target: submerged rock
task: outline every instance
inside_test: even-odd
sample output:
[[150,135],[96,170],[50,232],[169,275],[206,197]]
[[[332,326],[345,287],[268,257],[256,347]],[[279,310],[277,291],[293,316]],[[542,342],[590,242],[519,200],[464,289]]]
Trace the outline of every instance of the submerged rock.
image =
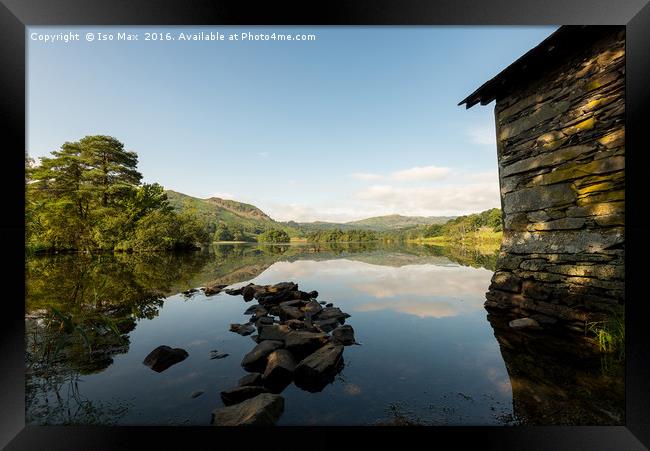
[[346,346],[356,344],[353,328],[349,325],[342,325],[332,331],[332,335],[333,343],[342,345]]
[[193,392],[192,392],[190,396],[194,399],[202,395],[205,392],[202,390],[198,390]]
[[243,401],[254,397],[260,394],[265,393],[269,393],[267,389],[261,386],[241,386],[233,388],[221,392],[220,395],[223,402],[226,406],[237,404]]
[[247,370],[264,369],[266,363],[266,359],[268,355],[277,349],[283,347],[283,342],[274,340],[264,340],[252,349],[249,353],[245,355],[241,363],[242,366]]
[[523,329],[528,328],[539,329],[540,327],[539,323],[534,319],[526,317],[528,318],[521,318],[513,320],[509,322],[509,326],[514,329]]
[[238,384],[238,386],[258,386],[262,384],[262,375],[263,374],[254,372],[246,375],[239,379]]
[[343,367],[343,360],[342,356],[343,350],[343,346],[330,343],[322,347],[318,350],[301,361],[296,367],[294,374],[294,378],[296,386],[307,391],[314,392],[320,391],[328,384],[333,381],[334,377]]
[[296,362],[291,352],[285,349],[279,349],[274,351],[268,356],[266,368],[263,374],[264,385],[275,388],[279,387],[283,388],[290,383],[293,377],[293,373],[296,367]]
[[243,336],[246,336],[251,334],[255,331],[255,327],[251,324],[250,323],[244,324],[240,324],[232,323],[234,324],[230,324],[230,331],[235,332]]
[[161,345],[148,354],[143,361],[143,364],[149,367],[156,372],[162,372],[171,366],[184,360],[190,355],[184,349],[178,348],[172,348],[165,345]]
[[227,353],[221,353],[216,350],[212,350],[209,354],[210,359],[221,359],[226,357],[230,355]]
[[284,408],[284,399],[282,396],[268,393],[263,393],[235,405],[224,407],[217,409],[212,412],[212,424],[216,426],[269,426],[274,425],[283,412]]

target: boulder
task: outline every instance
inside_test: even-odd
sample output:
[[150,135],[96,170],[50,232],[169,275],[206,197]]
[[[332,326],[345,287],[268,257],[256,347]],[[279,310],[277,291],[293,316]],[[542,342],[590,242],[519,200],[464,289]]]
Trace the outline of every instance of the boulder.
[[304,329],[306,326],[304,322],[300,320],[296,319],[292,319],[285,321],[284,324],[293,330],[297,330]]
[[263,369],[266,364],[266,359],[269,354],[283,346],[283,342],[272,340],[264,340],[256,346],[248,353],[244,357],[241,364],[246,370],[253,371],[256,369]]
[[162,372],[171,366],[184,360],[190,355],[184,349],[178,348],[172,348],[165,345],[161,345],[148,354],[143,361],[143,364],[149,367],[156,372]]
[[303,308],[304,313],[311,313],[313,316],[323,310],[323,308],[318,302],[314,300],[309,300]]
[[244,287],[242,290],[242,294],[245,302],[253,301],[256,290],[256,286],[252,285],[251,285]]
[[342,325],[332,331],[332,340],[334,344],[346,346],[356,344],[353,328],[349,325]]
[[314,322],[315,327],[322,331],[323,332],[327,333],[333,330],[339,326],[339,321],[336,319],[328,319],[326,320],[319,320]]
[[314,290],[308,293],[308,294],[311,299],[313,299],[317,298],[319,294],[318,291]]
[[266,309],[262,306],[258,304],[254,304],[256,305],[251,305],[244,313],[244,315],[254,315],[258,317],[264,316],[268,313]]
[[270,293],[275,293],[287,291],[294,291],[298,289],[298,285],[296,283],[292,282],[282,282],[268,287],[267,290]]
[[330,308],[328,307],[333,307],[333,303],[328,303],[327,302],[326,307]]
[[245,287],[239,287],[241,288],[233,289],[226,289],[225,292],[230,295],[241,295],[243,291],[244,288],[247,288]]
[[266,325],[272,325],[274,322],[273,318],[272,318],[268,316],[261,316],[260,318],[256,319],[256,320],[255,324],[258,329]]
[[204,289],[204,293],[207,297],[208,296],[214,295],[219,293],[228,285],[219,284],[215,284],[217,285],[212,285],[205,288]]
[[248,374],[239,379],[238,384],[238,386],[257,386],[261,385],[262,381],[262,375],[263,374],[254,372],[249,374]]
[[251,324],[250,323],[244,324],[240,324],[232,323],[234,324],[230,324],[230,331],[235,332],[243,336],[246,336],[251,334],[255,331],[255,327]]
[[304,318],[304,312],[300,308],[288,305],[283,304],[280,305],[280,318],[285,320],[292,319],[300,319]]
[[319,314],[314,315],[314,318],[319,321],[331,319],[335,319],[342,323],[346,320],[344,319],[350,316],[342,312],[339,308],[333,307],[327,307],[318,313]]
[[293,353],[297,355],[304,356],[313,352],[320,348],[325,344],[329,342],[329,336],[325,333],[318,333],[303,331],[293,331],[286,335],[285,344],[285,348]]
[[334,380],[334,376],[343,368],[343,360],[342,356],[343,350],[343,346],[329,343],[304,359],[297,365],[294,374],[295,385],[304,390],[312,392],[319,392],[328,384]]
[[261,386],[241,386],[233,388],[221,392],[220,395],[223,402],[226,406],[237,404],[243,401],[254,397],[260,394],[265,393],[269,393],[267,389]]
[[273,388],[283,388],[290,383],[293,377],[293,373],[296,367],[296,362],[291,352],[285,349],[279,349],[274,351],[268,356],[266,368],[263,374],[263,379],[264,385]]
[[224,407],[217,409],[212,412],[212,424],[216,426],[269,426],[274,425],[283,412],[284,408],[284,400],[283,396],[266,393],[262,393],[252,398],[235,405]]
[[535,319],[526,317],[528,318],[521,318],[513,320],[509,322],[509,326],[514,329],[527,329],[525,328],[539,329],[540,327],[539,323]]
[[319,301],[319,304],[324,305],[328,303],[325,301]]
[[284,341],[286,336],[291,330],[287,325],[281,325],[273,324],[271,325],[264,325],[258,332],[258,342],[266,340],[275,340]]

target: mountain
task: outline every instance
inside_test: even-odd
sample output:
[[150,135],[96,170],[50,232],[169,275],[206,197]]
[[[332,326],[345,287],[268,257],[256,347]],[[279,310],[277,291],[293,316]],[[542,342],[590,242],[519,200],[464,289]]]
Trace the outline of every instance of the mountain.
[[356,228],[366,228],[377,231],[397,229],[421,225],[442,224],[450,220],[455,218],[455,216],[434,216],[430,217],[416,216],[405,216],[394,214],[395,215],[378,216],[356,221],[347,222],[346,225],[352,226]]
[[256,206],[240,202],[214,197],[206,199],[201,199],[170,190],[165,190],[170,203],[177,210],[189,209],[202,220],[211,225],[212,232],[218,224],[223,224],[232,229],[241,229],[250,239],[268,229],[282,229],[293,237],[316,231],[338,229],[345,231],[355,229],[378,231],[383,231],[407,228],[419,225],[442,224],[455,217],[451,216],[429,217],[392,215],[373,217],[361,220],[342,223],[320,221],[310,222],[278,222],[274,220]]
[[[171,205],[177,210],[189,210],[199,218],[211,226],[212,232],[218,224],[223,224],[232,229],[241,229],[249,235],[256,235],[268,229],[283,229],[289,233],[288,227],[275,221],[260,209],[250,204],[214,197],[206,199],[201,199],[167,189],[165,192]],[[293,230],[293,235],[297,234]]]

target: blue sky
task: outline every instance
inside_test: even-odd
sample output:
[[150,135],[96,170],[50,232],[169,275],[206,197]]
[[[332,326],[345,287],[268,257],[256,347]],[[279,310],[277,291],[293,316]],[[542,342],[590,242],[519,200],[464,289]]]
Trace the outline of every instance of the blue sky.
[[[63,27],[30,27],[27,32],[28,52],[28,154],[43,157],[63,144],[94,133],[114,136],[139,155],[139,168],[146,181],[199,197],[218,196],[253,203],[276,219],[347,221],[384,214],[427,215],[459,215],[499,206],[493,106],[458,107],[459,101],[557,29],[551,27]],[[229,35],[245,33],[316,34],[316,41],[227,41]],[[80,33],[80,41],[46,43],[31,39],[32,33],[45,34]],[[225,41],[178,41],[179,33],[202,32],[224,33]],[[145,32],[170,32],[175,41],[145,41]],[[114,34],[114,41],[85,41],[87,32]],[[117,41],[117,32],[138,34],[138,41]]]

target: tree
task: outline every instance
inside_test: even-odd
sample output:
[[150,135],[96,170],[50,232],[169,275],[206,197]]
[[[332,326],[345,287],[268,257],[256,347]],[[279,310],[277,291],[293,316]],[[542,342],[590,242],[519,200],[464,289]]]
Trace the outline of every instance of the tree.
[[281,230],[272,229],[264,232],[258,236],[258,241],[262,243],[286,243],[290,241],[290,237],[285,231]]
[[112,197],[118,196],[124,188],[139,185],[142,175],[136,170],[138,159],[136,152],[125,151],[122,143],[113,137],[101,135],[83,137],[78,143],[81,160],[86,167],[84,174],[84,179],[89,182],[91,186],[97,188],[101,197],[102,206],[107,206]]

